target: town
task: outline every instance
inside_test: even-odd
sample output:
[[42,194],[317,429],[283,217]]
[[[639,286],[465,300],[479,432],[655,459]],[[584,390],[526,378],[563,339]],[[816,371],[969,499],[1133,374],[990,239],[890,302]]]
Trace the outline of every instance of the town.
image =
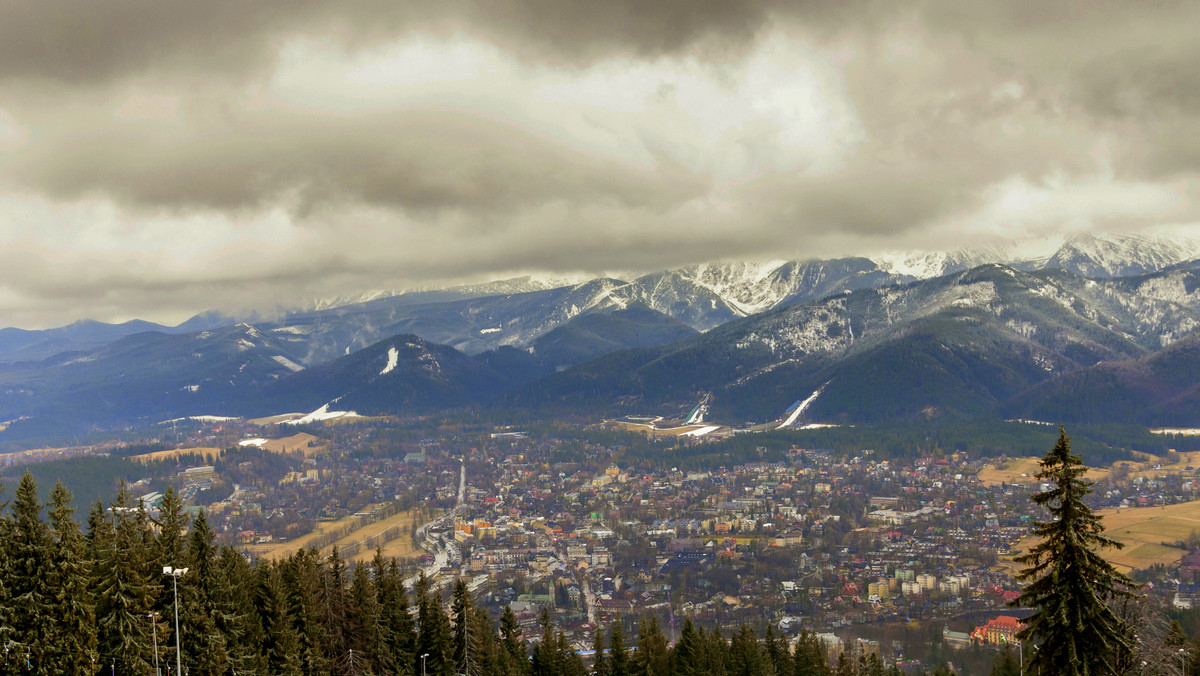
[[[674,641],[685,621],[729,634],[743,625],[792,639],[805,630],[819,637],[831,662],[843,651],[911,670],[947,663],[986,663],[1011,640],[1029,610],[1007,606],[1019,593],[1011,559],[1025,545],[1032,523],[1043,517],[1030,499],[1037,465],[950,451],[924,457],[886,458],[869,448],[850,454],[795,446],[776,436],[742,435],[741,463],[705,466],[705,440],[674,441],[591,427],[542,425],[524,428],[471,425],[407,426],[383,419],[297,426],[259,425],[232,419],[200,419],[139,439],[151,451],[130,456],[119,443],[102,448],[146,474],[127,483],[154,516],[166,486],[173,486],[193,514],[203,509],[220,542],[235,546],[249,558],[277,558],[306,547],[364,562],[379,552],[400,559],[411,577],[420,572],[447,591],[460,578],[494,618],[510,606],[528,637],[537,637],[539,617],[547,610],[576,652],[590,651],[596,629],[621,622],[630,636],[651,615]],[[1145,466],[1145,470],[1176,462],[1179,470],[1147,474],[1126,461],[1098,474],[1093,508],[1132,511],[1183,504],[1200,498],[1200,483],[1186,453]],[[1176,541],[1152,543],[1159,558],[1134,572],[1164,603],[1187,609],[1199,594],[1191,579],[1200,566],[1194,532],[1185,532]],[[1027,472],[1000,472],[1006,464]]]

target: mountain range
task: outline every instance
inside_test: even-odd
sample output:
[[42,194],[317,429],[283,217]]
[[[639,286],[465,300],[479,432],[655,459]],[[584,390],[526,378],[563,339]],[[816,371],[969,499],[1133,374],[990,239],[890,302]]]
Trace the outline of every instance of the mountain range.
[[332,406],[367,413],[418,415],[467,405],[528,412],[679,414],[706,399],[711,416],[726,422],[778,420],[799,402],[808,400],[793,422],[856,424],[901,420],[1007,416],[1058,421],[1117,420],[1147,424],[1194,426],[1200,396],[1180,374],[1195,374],[1196,328],[1200,326],[1200,268],[1193,243],[1136,236],[1083,237],[1069,241],[1045,261],[1008,261],[1000,250],[784,262],[702,264],[626,279],[601,278],[560,286],[525,278],[484,285],[396,294],[371,292],[347,302],[319,303],[251,324],[211,312],[172,328],[138,321],[119,325],[84,322],[45,331],[0,330],[0,421],[21,418],[104,424],[202,414],[257,415]]

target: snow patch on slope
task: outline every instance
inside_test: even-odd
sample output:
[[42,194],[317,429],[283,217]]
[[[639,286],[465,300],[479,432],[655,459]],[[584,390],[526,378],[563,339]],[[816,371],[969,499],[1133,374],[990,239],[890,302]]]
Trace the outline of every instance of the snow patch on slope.
[[397,349],[394,347],[389,347],[388,352],[388,360],[386,366],[381,370],[380,375],[384,375],[395,369],[398,364],[398,359],[399,355]]
[[275,355],[271,357],[277,363],[293,372],[304,370],[303,366],[281,355]]
[[353,411],[329,411],[329,404],[326,404],[316,410],[304,416],[293,420],[283,421],[282,424],[297,425],[340,419],[362,417]]

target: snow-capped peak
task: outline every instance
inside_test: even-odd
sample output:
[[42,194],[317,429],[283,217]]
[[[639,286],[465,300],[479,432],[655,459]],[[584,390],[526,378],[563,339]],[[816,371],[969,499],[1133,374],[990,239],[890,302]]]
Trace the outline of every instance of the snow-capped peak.
[[954,251],[904,252],[888,252],[869,257],[883,270],[895,274],[921,279],[928,279],[990,263],[1010,263],[1009,256],[1002,251],[993,247],[977,249],[962,249]]
[[1097,234],[1085,233],[1074,237],[1065,242],[1046,263],[1046,267],[1059,268],[1089,277],[1114,277],[1134,275],[1157,270],[1197,257],[1200,253],[1200,242],[1186,238],[1157,235],[1119,234]]

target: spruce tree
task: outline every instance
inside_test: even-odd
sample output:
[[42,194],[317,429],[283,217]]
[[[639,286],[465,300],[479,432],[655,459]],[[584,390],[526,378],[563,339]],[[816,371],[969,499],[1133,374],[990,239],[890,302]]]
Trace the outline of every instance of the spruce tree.
[[360,563],[355,566],[351,583],[351,598],[354,615],[351,624],[353,650],[363,654],[373,673],[379,674],[392,673],[389,653],[381,618],[381,611],[375,586],[378,581],[372,581],[367,564]]
[[610,637],[610,672],[612,676],[631,676],[632,674],[628,649],[626,644],[623,626],[623,620],[619,619],[612,625]]
[[[10,575],[10,561],[8,556],[11,522],[3,513],[7,503],[0,503],[0,646],[8,646],[13,639],[14,630],[11,623],[12,613],[12,604],[7,581]],[[0,484],[0,494],[4,487]],[[4,673],[4,669],[0,673]]]
[[1101,557],[1095,550],[1104,547],[1123,547],[1121,543],[1103,535],[1102,520],[1082,501],[1091,491],[1092,483],[1082,478],[1087,470],[1079,456],[1071,452],[1069,439],[1061,428],[1057,444],[1041,461],[1036,479],[1052,483],[1050,489],[1033,495],[1032,500],[1049,511],[1052,519],[1035,524],[1033,534],[1042,540],[1014,561],[1028,565],[1016,577],[1029,584],[1012,604],[1036,609],[1018,638],[1037,642],[1040,649],[1031,652],[1029,663],[1040,673],[1067,676],[1092,676],[1115,673],[1109,656],[1131,649],[1128,630],[1107,604],[1115,597],[1132,595],[1127,589],[1134,583]]
[[391,673],[402,674],[412,674],[414,669],[414,657],[416,638],[413,620],[409,612],[409,607],[403,581],[397,564],[394,559],[384,564],[381,554],[377,552],[376,564],[378,604],[380,608],[380,623],[387,643]]
[[686,617],[679,639],[672,652],[673,663],[675,676],[696,676],[709,673],[701,655],[700,637],[696,631],[691,619]]
[[72,518],[71,495],[60,482],[51,493],[48,514],[51,528],[52,544],[50,559],[50,572],[47,580],[56,632],[53,651],[46,672],[81,676],[93,672],[96,655],[96,631],[94,602],[89,583],[89,564],[85,542],[78,525]]
[[418,641],[416,653],[416,670],[420,674],[421,666],[421,656],[426,655],[424,662],[426,676],[453,676],[454,670],[452,637],[449,622],[442,608],[440,595],[432,592],[424,596],[418,610],[419,624]]
[[773,627],[768,625],[764,636],[763,645],[770,668],[770,673],[780,675],[791,674],[793,670],[790,651],[787,642],[776,634]]
[[639,623],[637,651],[632,656],[632,673],[638,676],[668,676],[670,672],[670,657],[666,638],[656,617],[652,616],[644,616]]
[[47,670],[51,652],[55,648],[52,591],[47,585],[50,569],[51,546],[48,529],[41,517],[42,506],[38,497],[36,482],[27,471],[18,485],[12,507],[12,518],[7,545],[9,562],[7,576],[10,599],[10,620],[13,631],[13,638],[24,655],[29,669],[40,672]]
[[517,619],[510,606],[506,606],[500,621],[501,648],[500,655],[500,660],[504,673],[508,676],[523,676],[529,671],[529,661],[520,626]]
[[123,485],[111,509],[112,521],[107,518],[102,508],[89,516],[90,546],[94,553],[93,576],[97,597],[96,605],[98,650],[101,665],[109,665],[111,671],[141,676],[153,673],[153,651],[150,615],[157,587],[145,575],[147,554],[143,544],[144,533],[140,532],[141,522],[127,490]]
[[266,561],[260,561],[256,567],[255,606],[263,632],[262,648],[269,673],[285,676],[297,676],[301,675],[300,642],[288,612],[287,597],[279,567]]
[[226,592],[226,581],[218,565],[214,534],[207,522],[205,514],[202,510],[196,518],[188,538],[187,563],[188,572],[176,581],[178,586],[184,667],[194,674],[223,674],[229,667],[226,638],[218,627],[215,615],[222,610],[218,603],[218,596]]
[[814,633],[803,631],[797,641],[793,659],[793,670],[794,676],[828,676],[832,673],[826,660],[824,647]]
[[227,545],[219,547],[217,571],[218,586],[211,601],[217,629],[223,637],[230,668],[235,673],[260,673],[266,669],[262,652],[263,630],[253,603],[255,588],[253,570],[246,558]]
[[729,671],[728,667],[729,659],[729,646],[720,632],[719,627],[715,627],[711,632],[700,631],[700,639],[702,655],[702,663],[706,665],[709,676],[725,676]]
[[732,636],[730,647],[730,673],[736,676],[764,676],[767,672],[765,656],[762,652],[757,638],[752,630],[746,625],[742,625],[738,631]]
[[319,592],[323,576],[315,548],[298,551],[280,567],[289,605],[289,615],[293,618],[300,643],[300,653],[304,674],[330,673],[331,668],[329,659],[324,650],[322,640],[323,633],[322,620],[324,613]]
[[598,626],[594,632],[593,643],[594,660],[591,672],[592,676],[610,676],[609,664],[606,653],[604,633]]

